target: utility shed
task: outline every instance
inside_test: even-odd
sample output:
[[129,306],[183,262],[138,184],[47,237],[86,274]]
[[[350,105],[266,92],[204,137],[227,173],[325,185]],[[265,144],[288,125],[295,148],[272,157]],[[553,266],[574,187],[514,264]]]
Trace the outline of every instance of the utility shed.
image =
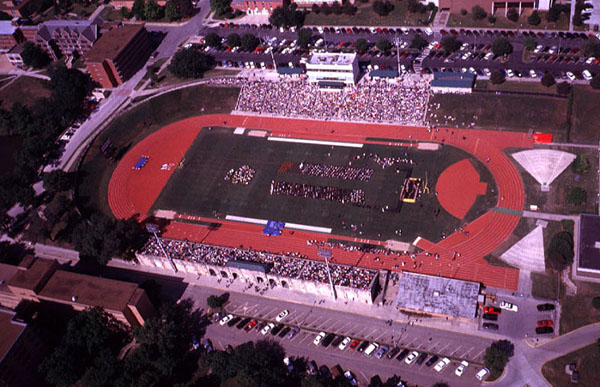
[[480,283],[427,275],[414,273],[403,271],[400,279],[397,297],[395,302],[395,306],[400,309],[416,312],[427,313],[438,316],[448,316],[465,319],[472,319],[476,316],[478,296],[480,291]]
[[475,81],[475,75],[470,73],[449,73],[433,72],[433,79],[431,82],[431,89],[434,93],[438,93],[442,94],[446,93],[465,94],[471,94]]

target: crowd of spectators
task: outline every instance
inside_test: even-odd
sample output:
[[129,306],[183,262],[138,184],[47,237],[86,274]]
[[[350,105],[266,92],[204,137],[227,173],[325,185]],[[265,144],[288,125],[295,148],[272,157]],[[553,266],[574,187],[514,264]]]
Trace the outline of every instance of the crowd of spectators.
[[[362,244],[359,245],[355,244],[349,244],[341,242],[328,242],[317,240],[308,240],[307,244],[323,248],[338,249],[351,252],[356,251],[363,253],[376,255],[395,256],[399,256],[403,255],[402,252],[397,252],[387,248],[381,246]],[[409,254],[407,251],[403,252],[407,255]]]
[[372,177],[374,170],[369,168],[336,166],[332,165],[307,163],[301,162],[299,166],[300,173],[304,175],[314,176],[347,180],[353,180],[368,181]]
[[423,124],[431,91],[427,80],[416,81],[405,77],[399,83],[393,83],[383,80],[364,80],[355,86],[349,86],[339,91],[334,92],[321,90],[317,85],[303,80],[255,81],[243,81],[235,110],[240,111],[291,117],[301,117],[317,119],[330,119],[347,121],[390,122],[409,124]]
[[[230,261],[246,261],[262,263],[272,266],[270,273],[277,276],[324,283],[328,282],[327,268],[324,262],[310,260],[303,258],[298,254],[281,255],[263,251],[235,248],[223,247],[193,242],[161,238],[161,242],[171,259],[185,260],[218,266],[224,266]],[[376,275],[376,271],[350,266],[329,264],[331,274],[334,285],[362,289],[367,289]],[[156,239],[151,239],[141,251],[140,254],[150,256],[165,257]]]
[[288,196],[309,198],[334,201],[344,204],[349,203],[361,205],[365,203],[365,194],[363,190],[357,189],[348,189],[336,187],[324,186],[316,186],[307,184],[277,181],[271,181],[270,194],[273,195],[284,195]]
[[256,171],[247,165],[244,165],[237,169],[233,169],[233,168],[229,170],[223,180],[230,181],[234,184],[241,184],[248,185],[254,176]]

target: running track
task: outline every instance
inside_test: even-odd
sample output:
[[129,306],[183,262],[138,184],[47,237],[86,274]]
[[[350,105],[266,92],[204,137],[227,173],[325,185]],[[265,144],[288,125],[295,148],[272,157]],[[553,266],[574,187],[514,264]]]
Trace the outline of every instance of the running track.
[[[109,184],[108,200],[112,211],[117,218],[128,218],[137,215],[143,220],[175,168],[161,170],[162,164],[178,164],[201,129],[210,126],[225,126],[268,130],[274,136],[396,145],[402,140],[430,141],[451,145],[467,151],[487,165],[496,180],[498,191],[498,206],[509,210],[522,211],[524,204],[524,191],[521,176],[502,150],[509,147],[530,148],[533,144],[527,133],[450,129],[428,132],[427,128],[388,125],[348,123],[235,115],[204,115],[176,122],[152,134],[133,147],[123,158],[116,168]],[[469,235],[457,232],[436,243],[421,238],[417,247],[433,254],[439,254],[439,260],[421,253],[414,259],[406,255],[395,257],[334,250],[334,262],[378,269],[406,270],[427,274],[480,282],[487,286],[516,290],[518,285],[518,270],[491,266],[484,261],[483,257],[493,251],[511,235],[519,220],[519,216],[491,210],[466,226]],[[312,259],[320,260],[314,246],[308,246],[306,240],[325,240],[332,235],[287,230],[279,237],[265,237],[260,226],[224,221],[218,230],[210,230],[205,226],[173,221],[164,230],[163,237],[185,239],[218,245],[266,250],[276,253],[300,253]],[[142,154],[151,158],[141,171],[133,171],[132,167]],[[353,238],[335,236],[339,239],[358,240]],[[460,257],[453,259],[454,252],[460,253]],[[368,242],[382,244],[378,240]],[[202,219],[212,222],[216,219]]]

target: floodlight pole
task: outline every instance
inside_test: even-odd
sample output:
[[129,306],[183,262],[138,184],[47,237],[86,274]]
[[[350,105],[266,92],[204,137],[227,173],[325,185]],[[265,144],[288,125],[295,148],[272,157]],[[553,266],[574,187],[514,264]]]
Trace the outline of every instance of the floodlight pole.
[[336,300],[337,298],[337,297],[333,283],[329,266],[329,264],[327,256],[325,254],[325,260],[328,276],[332,293],[333,299]]
[[[271,49],[270,53],[272,60],[275,71],[277,71],[277,67],[276,62],[274,58],[273,50]],[[265,44],[269,41],[266,39],[270,37],[267,36],[264,36],[263,39],[263,43]]]
[[398,37],[394,37],[394,43],[396,47],[397,55],[397,66],[398,76],[402,75],[401,74],[400,68],[399,51],[399,43],[400,39]]
[[164,247],[160,239],[157,234],[159,230],[157,225],[155,224],[149,223],[147,224],[146,225],[146,230],[154,235],[158,244],[161,249],[161,250],[169,262],[171,266],[173,271],[177,274],[178,270],[172,259],[167,252]]

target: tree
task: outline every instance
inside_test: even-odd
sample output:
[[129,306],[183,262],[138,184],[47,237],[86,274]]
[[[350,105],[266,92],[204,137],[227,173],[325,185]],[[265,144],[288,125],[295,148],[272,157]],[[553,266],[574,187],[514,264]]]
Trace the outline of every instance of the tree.
[[600,75],[595,75],[590,82],[590,86],[594,89],[600,89]]
[[567,196],[567,202],[571,204],[578,205],[586,202],[587,198],[587,193],[583,188],[579,187],[574,187],[568,191]]
[[314,3],[313,4],[311,8],[311,11],[316,14],[318,14],[322,11],[321,10],[318,4]]
[[534,50],[536,47],[537,43],[535,37],[531,36],[527,36],[524,41],[525,48],[530,51]]
[[174,1],[169,1],[165,6],[165,16],[169,21],[173,21],[179,19],[180,17],[179,11]]
[[75,120],[83,111],[86,98],[91,94],[92,86],[91,78],[77,69],[67,69],[63,64],[58,64],[50,67],[48,71],[50,76],[49,87],[51,91],[50,101],[52,109],[51,114],[61,119],[63,125],[66,126]]
[[297,31],[297,33],[298,37],[297,42],[298,45],[303,48],[307,48],[310,44],[312,40],[312,30],[308,28],[303,28]]
[[181,18],[186,18],[191,17],[194,13],[194,7],[192,3],[192,0],[171,0],[174,1],[177,6],[178,12]]
[[453,36],[445,36],[441,41],[441,45],[446,52],[453,52],[459,49],[461,45],[461,43]]
[[357,39],[354,45],[355,49],[358,51],[365,51],[369,49],[368,43],[365,38],[360,38],[358,39]]
[[342,13],[342,9],[341,5],[337,2],[334,2],[330,7],[333,14],[337,15],[341,15]]
[[503,371],[510,358],[514,353],[514,345],[510,341],[506,340],[500,340],[492,343],[486,350],[484,357],[484,363],[487,368],[493,373],[498,375]]
[[7,241],[2,241],[0,244],[0,263],[6,264],[13,265],[17,266],[22,260],[26,255],[33,255],[34,253],[33,249],[27,247],[21,243],[11,243]]
[[45,51],[30,41],[24,42],[23,50],[21,55],[23,59],[23,63],[27,66],[32,67],[36,69],[42,68],[50,63],[50,58]]
[[212,295],[207,298],[207,305],[212,309],[220,308],[221,307],[229,300],[230,294],[228,293],[224,293],[218,296]]
[[489,23],[493,25],[494,25],[497,19],[496,18],[494,15],[491,14],[487,16],[489,17],[487,18]]
[[[118,353],[129,337],[129,332],[124,325],[102,309],[97,307],[78,313],[69,321],[66,332],[57,348],[41,364],[39,368],[41,373],[45,376],[46,382],[53,385],[71,385],[82,379],[87,381],[86,385],[94,381],[109,381],[116,379],[119,373],[119,368],[116,361]],[[112,367],[107,367],[108,363]]]
[[345,15],[353,16],[357,11],[357,7],[353,5],[350,1],[346,1],[343,3],[342,10]]
[[131,11],[126,7],[122,7],[119,11],[119,15],[124,19],[128,19],[133,15]]
[[43,185],[45,190],[55,193],[68,190],[72,188],[73,182],[73,173],[65,172],[62,170],[58,169],[51,172],[45,172],[42,177],[43,179]]
[[514,22],[517,22],[519,18],[519,14],[517,10],[514,8],[509,8],[509,9],[506,16],[508,20],[510,20]]
[[213,32],[209,33],[205,36],[205,41],[208,46],[213,47],[220,47],[221,45],[221,37],[217,34]]
[[162,10],[155,0],[149,0],[145,5],[144,10],[144,14],[146,19],[152,21],[160,19]]
[[422,50],[424,48],[428,45],[428,41],[421,35],[419,34],[415,34],[411,42],[411,48],[414,48],[418,50]]
[[500,84],[504,82],[504,76],[499,72],[493,72],[490,77],[492,84]]
[[467,10],[463,8],[463,9],[460,10],[460,14],[463,16],[465,16],[469,13],[468,12]]
[[[600,296],[599,296],[592,298],[592,304],[595,309],[600,310]],[[600,340],[599,338],[599,342],[600,344]]]
[[249,33],[245,34],[241,37],[241,47],[247,51],[254,51],[259,44],[260,44],[260,40],[254,35]]
[[132,7],[131,14],[137,18],[135,19],[142,20],[143,20],[145,16],[145,0],[135,0]]
[[231,0],[210,0],[210,8],[215,14],[215,16],[221,16],[226,14],[231,13]]
[[555,22],[559,19],[560,15],[560,9],[559,11],[558,7],[552,6],[546,14],[546,20],[550,22]]
[[491,49],[495,56],[504,56],[509,54],[513,52],[513,48],[509,40],[505,38],[497,38],[493,43]]
[[538,25],[541,23],[541,19],[537,11],[534,10],[530,16],[528,18],[528,23],[531,25],[537,26]]
[[545,262],[547,268],[557,271],[561,271],[573,262],[574,254],[574,246],[572,234],[566,231],[561,231],[554,235],[551,240],[548,248],[545,253]]
[[567,82],[562,82],[557,84],[557,93],[561,95],[566,95],[570,93],[571,91],[571,85]]
[[585,43],[583,51],[584,51],[584,55],[589,56],[600,57],[600,42],[599,42],[594,39],[590,39]]
[[550,73],[545,73],[543,77],[541,79],[541,84],[547,87],[550,87],[556,83],[555,80],[554,76]]
[[201,78],[205,72],[211,68],[214,64],[214,59],[192,48],[180,50],[174,56],[167,68],[172,74],[180,78]]
[[471,11],[474,20],[482,20],[482,19],[486,18],[487,14],[485,10],[480,6],[478,5],[474,5],[476,6],[473,6]]
[[326,15],[330,15],[332,13],[331,9],[327,3],[323,3],[321,6],[321,12]]
[[392,46],[391,42],[388,40],[384,38],[382,38],[378,40],[376,44],[377,49],[378,49],[383,52],[387,52],[391,50]]
[[377,0],[372,3],[372,8],[375,13],[381,17],[386,16],[394,9],[394,6],[388,1]]
[[227,45],[231,46],[232,47],[237,47],[241,46],[241,40],[240,36],[236,33],[231,33],[233,34],[228,35],[226,39],[227,39]]
[[423,13],[426,11],[427,7],[423,4],[417,0],[408,0],[407,8],[410,13]]
[[578,154],[572,164],[572,169],[574,173],[581,175],[586,173],[589,172],[590,168],[590,163],[587,157],[583,154]]
[[[269,22],[276,27],[282,27],[288,28],[294,26],[299,28],[303,25],[304,21],[305,14],[297,9],[297,5],[294,3],[290,5],[289,2],[284,2],[283,6],[275,8],[269,18]],[[325,15],[331,10],[329,7],[325,7],[326,3],[321,6],[321,10]]]

